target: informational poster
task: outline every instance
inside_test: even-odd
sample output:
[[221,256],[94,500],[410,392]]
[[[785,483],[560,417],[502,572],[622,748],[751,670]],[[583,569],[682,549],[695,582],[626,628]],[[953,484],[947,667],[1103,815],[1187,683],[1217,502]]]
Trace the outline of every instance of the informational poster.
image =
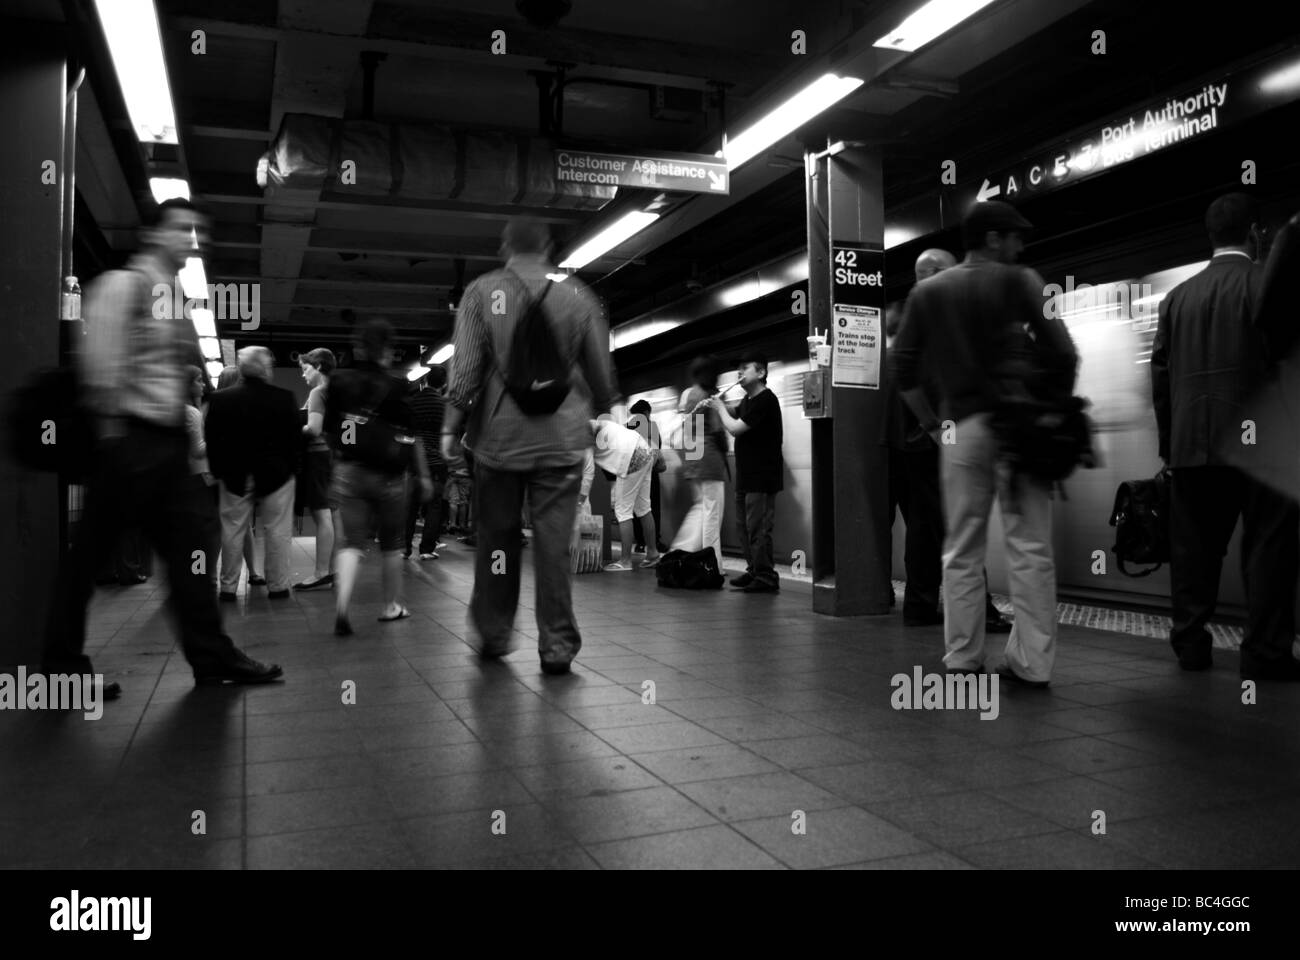
[[880,381],[882,323],[880,309],[868,306],[834,303],[832,307],[833,327],[833,386],[879,389]]
[[831,241],[832,301],[830,343],[832,347],[832,386],[862,389],[880,389],[883,352],[883,320],[884,304],[883,251],[859,242]]

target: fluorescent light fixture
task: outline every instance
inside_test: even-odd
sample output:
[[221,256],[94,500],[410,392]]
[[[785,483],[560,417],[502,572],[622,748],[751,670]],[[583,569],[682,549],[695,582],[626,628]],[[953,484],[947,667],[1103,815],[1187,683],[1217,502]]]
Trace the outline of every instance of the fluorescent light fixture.
[[1271,73],[1260,81],[1259,88],[1262,92],[1272,94],[1293,92],[1300,89],[1300,60],[1296,60]]
[[152,0],[96,0],[96,5],[125,102],[138,139],[143,142],[178,144],[176,123],[156,12]]
[[155,177],[150,179],[150,185],[155,201],[160,204],[170,199],[178,198],[189,200],[191,196],[188,182],[184,179]]
[[186,266],[179,271],[179,275],[184,293],[188,299],[207,301],[208,291],[206,277],[202,259],[198,257],[187,258]]
[[206,362],[206,369],[215,386],[215,384],[223,370],[223,364],[217,360]]
[[423,366],[418,364],[410,369],[407,374],[408,381],[415,381],[426,375],[429,371],[429,367]]
[[[217,333],[213,311],[207,308],[196,308],[191,310],[191,319],[200,338],[217,338]],[[214,358],[219,358],[221,354],[217,354]]]
[[561,273],[547,273],[546,278],[556,283],[562,283],[569,278],[569,274]]
[[430,359],[430,364],[440,364],[451,358],[454,353],[454,345],[449,343],[437,351]]
[[875,42],[872,46],[907,52],[914,52],[959,24],[989,4],[993,0],[929,0],[895,29]]
[[884,229],[883,247],[888,250],[917,238],[922,234],[914,228],[886,225]]
[[221,361],[221,346],[218,339],[205,337],[200,339],[200,345],[205,359],[210,361],[217,362]]
[[728,170],[734,170],[770,146],[776,143],[854,91],[864,83],[862,79],[827,73],[795,95],[779,105],[768,114],[733,138],[728,138],[724,149],[719,155],[724,156]]
[[632,211],[617,220],[573,251],[559,266],[563,269],[579,269],[616,247],[659,218],[659,214],[640,211]]
[[621,329],[617,329],[611,332],[611,352],[671,330],[681,325],[681,321],[675,320],[654,320]]

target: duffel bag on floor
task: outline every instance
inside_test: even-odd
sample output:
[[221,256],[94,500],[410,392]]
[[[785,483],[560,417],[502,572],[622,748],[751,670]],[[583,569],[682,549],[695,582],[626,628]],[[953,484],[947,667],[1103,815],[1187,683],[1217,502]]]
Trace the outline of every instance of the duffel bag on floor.
[[697,552],[673,550],[663,555],[656,569],[659,586],[688,589],[721,589],[725,579],[720,571],[716,555],[711,546]]

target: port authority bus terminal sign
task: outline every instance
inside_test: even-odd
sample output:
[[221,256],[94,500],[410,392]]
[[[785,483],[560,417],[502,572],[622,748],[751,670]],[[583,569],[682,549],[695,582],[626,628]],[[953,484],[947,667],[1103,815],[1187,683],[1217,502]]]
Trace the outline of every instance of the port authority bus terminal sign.
[[729,175],[725,160],[715,156],[695,154],[650,153],[642,154],[617,154],[562,149],[555,152],[557,182],[567,182],[725,195],[729,194]]
[[1247,69],[1177,91],[1157,101],[1148,102],[1026,160],[991,173],[955,189],[959,216],[976,203],[994,199],[1013,202],[1100,174],[1128,162],[1184,142],[1201,139],[1225,126],[1295,99],[1300,93],[1300,53],[1293,49]]
[[885,299],[883,271],[884,255],[881,249],[873,249],[863,242],[831,241],[831,302],[832,386],[862,389],[879,389],[883,354],[883,318]]

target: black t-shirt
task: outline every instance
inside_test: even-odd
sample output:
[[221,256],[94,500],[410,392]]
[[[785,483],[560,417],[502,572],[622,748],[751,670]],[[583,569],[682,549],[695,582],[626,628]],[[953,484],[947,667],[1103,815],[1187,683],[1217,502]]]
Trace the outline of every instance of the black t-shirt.
[[749,493],[774,493],[782,490],[784,466],[782,457],[783,425],[779,401],[770,389],[765,388],[754,396],[743,399],[738,407],[737,418],[746,423],[750,428],[735,438],[735,454],[737,473],[736,490]]

